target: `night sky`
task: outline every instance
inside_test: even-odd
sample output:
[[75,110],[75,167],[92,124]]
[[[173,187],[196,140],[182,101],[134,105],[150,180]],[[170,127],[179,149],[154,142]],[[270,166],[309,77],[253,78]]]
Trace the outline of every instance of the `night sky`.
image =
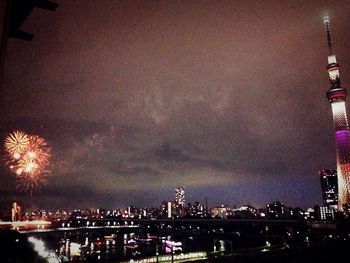
[[[186,202],[205,202],[206,195],[210,206],[222,204],[235,205],[249,204],[262,208],[266,203],[279,200],[290,206],[306,207],[321,203],[321,196],[318,169],[335,168],[335,150],[331,108],[325,94],[328,87],[328,76],[326,69],[328,51],[322,16],[330,14],[334,50],[341,65],[341,78],[344,87],[350,88],[350,1],[178,1],[54,0],[60,5],[55,12],[35,8],[20,29],[35,34],[31,42],[9,39],[6,58],[4,86],[1,91],[2,139],[15,128],[45,137],[54,150],[50,168],[52,172],[47,185],[33,195],[34,202],[41,208],[121,208],[129,205],[158,207],[162,201],[174,199],[174,187],[184,186],[186,190]],[[15,191],[16,177],[2,166],[0,184],[0,206],[7,207],[10,201],[28,202],[28,194]]]

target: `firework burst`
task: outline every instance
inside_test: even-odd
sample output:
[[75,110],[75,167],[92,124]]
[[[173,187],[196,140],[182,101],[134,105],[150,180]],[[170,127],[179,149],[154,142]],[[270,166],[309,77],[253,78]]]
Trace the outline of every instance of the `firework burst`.
[[11,134],[9,134],[5,140],[5,163],[13,173],[14,172],[18,180],[17,190],[26,191],[38,190],[42,186],[47,184],[47,178],[51,172],[47,169],[49,165],[51,156],[51,148],[48,144],[42,137],[35,135],[28,135],[20,131],[16,131]]
[[4,145],[6,150],[7,154],[11,156],[11,158],[18,159],[20,158],[20,155],[26,151],[29,145],[29,136],[23,132],[19,131],[13,131],[15,132],[11,133],[6,137]]
[[40,173],[35,174],[29,173],[24,172],[17,176],[18,181],[16,187],[19,191],[28,191],[32,194],[32,191],[38,190],[42,187],[46,185],[47,185],[47,177],[49,176],[50,172],[45,170]]

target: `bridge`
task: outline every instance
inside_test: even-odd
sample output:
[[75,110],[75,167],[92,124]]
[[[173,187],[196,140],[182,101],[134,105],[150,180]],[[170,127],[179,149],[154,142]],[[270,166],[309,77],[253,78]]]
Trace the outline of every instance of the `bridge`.
[[0,229],[7,228],[18,230],[25,229],[43,229],[48,228],[51,224],[51,222],[43,220],[34,220],[32,221],[0,221]]

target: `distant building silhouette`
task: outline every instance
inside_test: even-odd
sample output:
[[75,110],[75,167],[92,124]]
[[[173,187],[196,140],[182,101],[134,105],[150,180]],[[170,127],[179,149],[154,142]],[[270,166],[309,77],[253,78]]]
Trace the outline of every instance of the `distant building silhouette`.
[[266,205],[267,215],[268,218],[273,219],[284,219],[288,217],[289,217],[289,210],[284,204],[279,201],[275,201],[275,202]]

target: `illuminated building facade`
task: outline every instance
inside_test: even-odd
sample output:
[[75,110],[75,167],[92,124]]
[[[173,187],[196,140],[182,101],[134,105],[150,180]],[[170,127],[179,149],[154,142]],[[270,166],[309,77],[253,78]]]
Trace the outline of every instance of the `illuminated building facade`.
[[189,203],[188,206],[188,215],[191,217],[200,218],[204,218],[205,216],[205,211],[204,206],[199,203],[200,202],[196,202],[193,204]]
[[278,201],[276,201],[274,202],[266,205],[266,207],[267,217],[271,219],[284,219],[288,217],[289,213],[289,209],[282,203]]
[[185,192],[184,187],[179,187],[175,189],[175,204],[176,208],[184,208],[185,204]]
[[259,213],[257,209],[250,205],[243,205],[241,206],[232,210],[234,218],[245,219],[252,219],[258,217]]
[[174,189],[175,191],[175,199],[173,203],[173,215],[178,218],[181,217],[183,217],[185,213],[185,191],[184,187],[179,187]]
[[230,212],[230,209],[228,205],[222,205],[220,206],[213,207],[209,210],[211,210],[211,215],[213,218],[217,218],[226,219]]
[[322,195],[324,206],[332,208],[337,208],[338,204],[338,188],[337,171],[332,169],[325,169],[319,171]]
[[329,17],[324,17],[324,23],[327,34],[329,52],[327,70],[329,74],[330,89],[327,92],[327,98],[331,104],[333,116],[333,123],[335,131],[336,153],[337,168],[338,188],[338,208],[342,210],[344,205],[350,202],[350,135],[348,121],[346,112],[345,101],[347,94],[347,90],[340,85],[339,64],[337,63],[336,56],[333,54],[332,49],[329,21]]
[[335,213],[334,209],[330,208],[326,206],[322,206],[317,208],[318,219],[323,220],[330,220],[330,221],[335,219]]
[[168,219],[172,218],[172,202],[168,201],[167,204],[167,218],[170,218]]

